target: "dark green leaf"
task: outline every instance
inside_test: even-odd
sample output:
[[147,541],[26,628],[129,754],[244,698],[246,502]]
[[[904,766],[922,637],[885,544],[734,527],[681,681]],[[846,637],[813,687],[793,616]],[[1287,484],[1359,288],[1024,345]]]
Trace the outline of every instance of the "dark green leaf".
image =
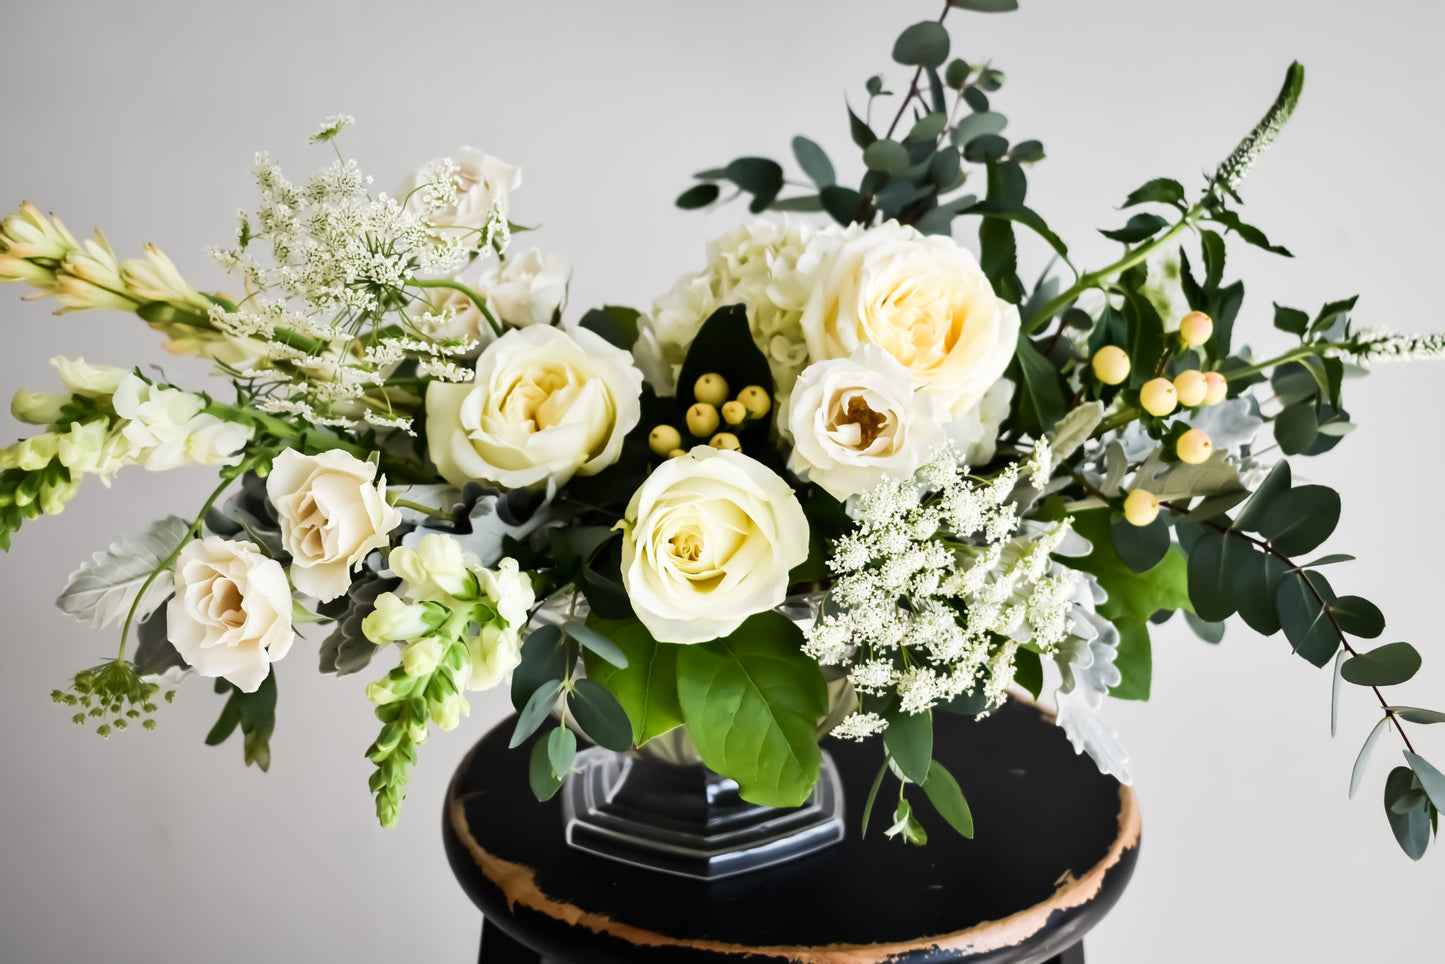
[[1340,672],[1346,681],[1363,686],[1389,686],[1405,682],[1412,678],[1420,668],[1422,662],[1420,654],[1411,644],[1397,641],[1357,655],[1346,661]]
[[1189,596],[1194,612],[1207,621],[1220,622],[1235,612],[1237,603],[1231,588],[1232,572],[1244,554],[1251,551],[1242,540],[1231,539],[1208,527],[1188,551],[1188,578]]
[[963,149],[964,159],[974,163],[991,163],[998,160],[1007,154],[1009,147],[1009,143],[1007,139],[999,135],[993,134],[984,134],[972,138]]
[[1305,453],[1314,443],[1318,434],[1317,416],[1313,405],[1305,402],[1287,405],[1276,418],[1274,425],[1274,435],[1282,451],[1289,456]]
[[1100,229],[1100,233],[1113,240],[1128,244],[1133,244],[1151,237],[1170,225],[1169,221],[1158,215],[1150,213],[1140,213],[1132,216],[1123,228],[1112,230]]
[[1014,682],[1028,692],[1037,701],[1043,686],[1043,673],[1042,662],[1039,654],[1027,649],[1021,648],[1016,652]]
[[579,679],[574,682],[574,688],[568,699],[568,708],[586,735],[596,743],[608,749],[621,752],[630,749],[632,745],[632,726],[627,714],[612,693],[599,683],[590,679]]
[[936,68],[930,67],[925,70],[928,82],[930,99],[933,112],[942,115],[946,118],[948,110],[944,92],[943,81]]
[[851,224],[860,217],[860,211],[862,204],[862,196],[853,189],[836,186],[821,189],[819,196],[823,207],[839,224],[846,226]]
[[1379,738],[1390,726],[1390,719],[1386,717],[1380,720],[1372,729],[1361,749],[1353,766],[1349,788],[1349,797],[1353,798],[1364,775],[1370,755]]
[[946,63],[950,45],[950,39],[946,28],[936,21],[923,21],[907,27],[895,42],[892,54],[894,60],[900,64],[936,68]]
[[850,134],[855,144],[859,147],[865,149],[877,140],[877,135],[873,133],[867,124],[853,112],[850,105],[848,110],[850,125]]
[[1421,787],[1432,803],[1437,809],[1445,805],[1445,774],[1417,754],[1407,750],[1403,752]]
[[270,757],[269,738],[274,733],[277,692],[275,673],[273,669],[254,692],[246,693],[223,680],[217,680],[217,692],[224,692],[222,684],[230,689],[230,694],[219,718],[205,739],[206,745],[216,745],[222,742],[239,726],[243,739],[243,759],[246,765],[255,765],[263,771],[269,770]]
[[1233,570],[1232,585],[1239,614],[1252,629],[1265,637],[1280,631],[1277,596],[1280,584],[1289,570],[1289,566],[1277,556],[1262,552],[1251,552],[1237,556],[1237,564]]
[[1121,675],[1121,681],[1108,692],[1111,697],[1121,699],[1145,701],[1149,699],[1152,685],[1152,645],[1147,621],[1131,616],[1124,618],[1112,617],[1121,637],[1114,662]]
[[971,66],[963,60],[955,58],[948,63],[944,76],[945,82],[950,89],[959,90],[964,87],[971,72]]
[[1179,182],[1168,178],[1159,178],[1148,182],[1131,193],[1123,204],[1125,208],[1148,202],[1179,204],[1185,200],[1185,190]]
[[1386,625],[1383,614],[1374,604],[1359,596],[1342,596],[1335,600],[1330,607],[1336,622],[1345,633],[1364,638],[1376,638],[1382,634]]
[[949,0],[951,6],[976,12],[987,13],[999,13],[1015,11],[1018,9],[1018,0]]
[[1170,549],[1164,560],[1159,565],[1145,573],[1134,573],[1117,555],[1110,536],[1110,511],[1105,508],[1076,513],[1073,527],[1076,533],[1090,542],[1093,548],[1088,557],[1068,560],[1071,567],[1094,575],[1108,595],[1108,601],[1101,609],[1102,614],[1116,622],[1126,614],[1141,623],[1158,611],[1183,609],[1189,606],[1185,558],[1177,546]]
[[1058,370],[1038,350],[1026,335],[1020,334],[1016,354],[1009,370],[1012,377],[1019,386],[1016,407],[1021,427],[1032,436],[1039,437],[1052,428],[1068,409],[1067,388]]
[[1031,139],[1014,144],[1009,155],[1018,163],[1036,163],[1046,158],[1043,143],[1035,139]]
[[1281,306],[1276,303],[1274,307],[1274,327],[1287,333],[1299,336],[1303,336],[1308,328],[1310,320],[1308,314],[1297,309]]
[[910,165],[908,151],[901,143],[887,139],[874,141],[863,152],[864,163],[869,169],[892,175],[897,175],[906,172]]
[[1324,306],[1311,325],[1309,330],[1314,334],[1323,334],[1333,327],[1338,320],[1353,310],[1358,299],[1358,295],[1338,301],[1329,303]]
[[999,135],[1007,125],[1007,119],[1004,115],[989,111],[983,111],[966,116],[959,121],[951,135],[952,144],[961,149],[976,137],[987,135]]
[[1312,551],[1329,538],[1338,523],[1341,505],[1338,492],[1323,485],[1306,485],[1292,488],[1275,499],[1265,513],[1259,530],[1271,543],[1276,550],[1287,556],[1301,555]]
[[538,740],[532,747],[529,760],[529,785],[536,799],[543,802],[552,798],[563,785],[564,780],[554,773],[548,750],[549,740]]
[[638,338],[638,328],[637,321],[640,316],[640,311],[622,306],[606,305],[599,309],[588,310],[579,322],[579,326],[592,331],[602,337],[615,347],[629,351]]
[[753,342],[745,306],[729,305],[718,309],[705,322],[690,346],[679,376],[679,400],[692,404],[692,390],[698,378],[707,373],[719,373],[730,386],[760,385],[767,393],[772,391],[772,375],[767,359]]
[[967,87],[962,94],[964,100],[971,110],[975,112],[984,112],[990,109],[988,97],[980,90],[976,87]]
[[585,649],[590,651],[614,666],[621,668],[627,668],[627,657],[615,642],[602,633],[576,620],[567,620],[562,627],[565,632]]
[[817,143],[803,136],[795,136],[792,142],[793,152],[801,168],[819,188],[835,185],[835,171],[826,153]]
[[1395,767],[1387,778],[1384,794],[1384,804],[1388,821],[1400,847],[1413,860],[1420,860],[1429,844],[1431,825],[1426,798],[1422,795],[1408,811],[1402,813],[1394,811],[1394,806],[1397,802],[1420,789],[1416,776],[1409,767]]
[[624,708],[631,723],[634,744],[640,746],[682,724],[683,719],[676,688],[678,645],[657,643],[641,623],[634,620],[600,622],[598,626],[626,655],[626,665],[622,669],[599,659],[587,661],[587,675],[606,687]]
[[737,158],[726,166],[727,178],[743,190],[753,194],[771,197],[776,195],[783,185],[783,169],[778,163],[769,159],[757,157]]
[[870,96],[878,96],[884,93],[883,86],[883,79],[881,75],[875,75],[868,78],[865,84],[866,89]]
[[565,778],[569,772],[577,751],[577,741],[574,733],[564,725],[553,729],[546,740],[549,763],[554,773]]
[[947,114],[935,111],[927,114],[916,122],[910,130],[905,139],[908,143],[916,144],[936,140],[942,132],[947,122]]
[[959,785],[951,774],[935,760],[930,763],[926,780],[921,785],[927,797],[937,811],[953,829],[965,838],[973,839],[973,821],[970,809]]
[[1236,521],[1236,527],[1246,530],[1258,532],[1264,520],[1265,513],[1279,496],[1289,491],[1291,484],[1291,472],[1289,462],[1282,460],[1275,464],[1243,510],[1239,514]]
[[1238,234],[1241,239],[1250,244],[1276,254],[1287,257],[1292,256],[1288,249],[1281,246],[1272,245],[1261,230],[1241,221],[1236,212],[1221,209],[1216,211],[1211,215],[1212,219]]
[[928,779],[933,747],[933,730],[931,712],[926,710],[915,714],[896,713],[887,716],[888,724],[883,733],[885,747],[890,757],[906,777],[913,782],[921,784]]
[[543,626],[529,635],[523,643],[520,653],[521,660],[513,673],[511,685],[511,698],[514,708],[521,712],[536,691],[546,682],[560,680],[567,677],[575,658],[575,650],[569,660],[569,648],[559,626]]
[[714,183],[704,183],[693,186],[681,193],[676,199],[675,203],[677,207],[686,210],[692,210],[702,208],[716,201],[720,193],[718,185]]
[[820,212],[824,210],[821,197],[817,195],[808,195],[775,200],[769,205],[769,210],[785,212],[812,213]]
[[935,154],[929,164],[929,177],[941,192],[950,190],[953,184],[958,181],[960,170],[960,157],[957,151],[946,149]]
[[1133,570],[1141,573],[1150,570],[1164,558],[1171,544],[1170,526],[1162,514],[1147,526],[1135,526],[1121,517],[1111,525],[1111,534],[1114,546],[1120,558]]
[[509,747],[514,748],[520,745],[536,731],[550,714],[555,706],[562,689],[562,679],[553,679],[545,682],[534,691],[518,716],[510,742]]
[[715,771],[738,782],[743,799],[766,806],[801,806],[817,781],[821,757],[816,734],[817,721],[827,712],[827,688],[818,664],[801,652],[802,632],[794,623],[774,611],[752,616],[729,636],[707,643],[681,646],[677,655],[679,700],[688,731],[697,745],[703,762]]
[[1211,292],[1216,291],[1222,280],[1226,257],[1226,250],[1223,238],[1215,232],[1205,229],[1200,232],[1202,249],[1206,270],[1205,290]]
[[1332,553],[1317,558],[1305,564],[1301,564],[1301,568],[1317,568],[1322,566],[1344,562],[1355,561],[1356,557],[1350,554],[1338,553]]
[[878,792],[881,787],[884,777],[889,769],[887,758],[880,767],[867,796],[862,814],[860,837],[866,837],[867,830]]
[[1340,646],[1340,639],[1328,617],[1327,604],[1335,597],[1326,579],[1320,573],[1291,571],[1281,580],[1277,593],[1277,608],[1282,628],[1294,651],[1316,666],[1323,667],[1333,659]]
[[1017,274],[1018,269],[1016,239],[1011,225],[1008,221],[992,218],[984,218],[979,225],[978,233],[980,244],[980,266],[993,289],[1007,300],[1011,293],[1016,297],[1021,294]]

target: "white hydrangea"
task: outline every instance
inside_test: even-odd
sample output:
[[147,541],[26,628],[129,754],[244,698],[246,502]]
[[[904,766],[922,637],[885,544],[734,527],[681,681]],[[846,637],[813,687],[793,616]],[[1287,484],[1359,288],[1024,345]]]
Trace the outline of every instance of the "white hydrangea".
[[639,319],[639,339],[634,349],[639,365],[660,394],[672,394],[686,352],[704,322],[717,308],[731,304],[746,305],[754,340],[769,360],[781,411],[794,383],[810,358],[799,321],[811,290],[811,280],[823,255],[863,230],[860,226],[818,228],[784,216],[782,220],[756,219],[709,243],[705,269],[684,276],[654,303],[652,314]]

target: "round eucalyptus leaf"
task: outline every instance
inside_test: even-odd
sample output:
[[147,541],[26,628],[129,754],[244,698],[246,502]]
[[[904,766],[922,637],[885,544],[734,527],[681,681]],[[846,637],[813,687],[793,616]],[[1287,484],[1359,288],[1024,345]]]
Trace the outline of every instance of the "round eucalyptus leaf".
[[907,149],[900,142],[884,139],[880,139],[869,145],[863,152],[863,160],[869,170],[891,175],[896,175],[907,171],[910,161]]
[[1339,520],[1341,504],[1339,494],[1329,487],[1320,485],[1307,485],[1293,488],[1276,499],[1265,513],[1259,531],[1268,539],[1276,550],[1287,556],[1295,556],[1312,551],[1324,542],[1333,532]]
[[1387,686],[1402,683],[1412,678],[1420,668],[1422,661],[1420,653],[1408,642],[1395,642],[1358,655],[1346,661],[1341,670],[1342,678],[1351,683],[1364,686]]
[[1384,615],[1374,604],[1359,596],[1342,596],[1331,603],[1330,610],[1340,628],[1349,634],[1363,638],[1376,638],[1382,634],[1386,625]]
[[589,738],[605,748],[620,752],[630,749],[632,745],[632,727],[625,711],[614,696],[604,687],[591,679],[580,679],[575,682],[573,691],[568,700],[568,709]]
[[1302,454],[1313,445],[1318,435],[1318,419],[1313,405],[1308,402],[1298,402],[1285,407],[1276,418],[1274,426],[1274,435],[1282,451],[1289,455]]
[[910,26],[901,33],[895,42],[892,55],[894,60],[901,64],[934,68],[942,66],[948,58],[950,39],[946,28],[936,21],[923,21]]
[[704,183],[693,186],[681,193],[675,200],[675,205],[679,208],[685,210],[693,210],[705,207],[719,198],[720,191],[718,185],[713,183]]

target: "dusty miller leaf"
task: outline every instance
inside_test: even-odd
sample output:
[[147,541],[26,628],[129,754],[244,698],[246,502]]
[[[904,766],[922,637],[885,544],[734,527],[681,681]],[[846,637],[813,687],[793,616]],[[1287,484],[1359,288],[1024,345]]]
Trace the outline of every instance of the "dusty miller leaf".
[[1080,628],[1093,629],[1093,635],[1088,638],[1072,634],[1060,645],[1055,657],[1062,676],[1062,682],[1056,693],[1057,721],[1078,753],[1088,752],[1102,772],[1113,776],[1125,785],[1133,782],[1128,770],[1128,755],[1118,741],[1117,732],[1097,714],[1110,690],[1121,681],[1121,674],[1114,664],[1120,639],[1118,630],[1107,620],[1087,610],[1075,614],[1082,617]]
[[[99,628],[123,621],[141,586],[180,543],[189,529],[189,523],[177,516],[170,516],[152,523],[140,536],[119,538],[105,550],[96,553],[74,573],[56,603],[61,610],[92,627]],[[137,619],[149,615],[173,590],[171,583],[162,576],[153,581],[136,611]]]
[[1082,405],[1074,409],[1058,422],[1052,434],[1051,445],[1051,453],[1055,463],[1060,463],[1070,456],[1089,439],[1095,429],[1102,420],[1104,408],[1102,402],[1094,401]]

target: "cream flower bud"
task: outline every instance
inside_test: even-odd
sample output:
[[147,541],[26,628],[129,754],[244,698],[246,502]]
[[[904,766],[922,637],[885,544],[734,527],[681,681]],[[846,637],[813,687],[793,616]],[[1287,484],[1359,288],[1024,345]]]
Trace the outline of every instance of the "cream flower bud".
[[206,312],[212,304],[186,281],[172,261],[162,252],[152,244],[146,244],[144,259],[128,259],[121,267],[121,278],[129,292],[144,302],[164,302],[174,305],[188,306]]
[[444,652],[444,643],[434,636],[424,636],[410,643],[404,648],[402,656],[402,666],[407,674],[414,677],[425,676],[435,671]]
[[73,393],[93,397],[104,397],[113,395],[123,380],[131,374],[130,370],[108,365],[93,365],[85,362],[83,358],[67,358],[58,356],[51,359],[50,364],[56,368],[62,381]]
[[477,582],[470,568],[481,566],[476,556],[464,553],[459,542],[452,537],[441,533],[428,533],[421,538],[415,549],[403,546],[392,549],[388,558],[388,565],[396,575],[404,580],[406,596],[415,601],[432,600],[446,603],[453,599],[471,595]]
[[444,731],[451,731],[458,726],[462,717],[469,715],[469,703],[460,692],[451,695],[433,706],[431,712],[431,720],[440,729]]
[[416,639],[434,628],[426,607],[421,605],[407,603],[394,593],[388,592],[378,596],[375,601],[373,611],[362,620],[362,631],[367,639],[379,645],[390,642]]
[[291,618],[293,602],[284,570],[278,562],[261,554],[253,545],[212,537],[188,543],[178,556],[175,572],[175,594],[166,611],[167,636],[183,659],[203,676],[223,677],[244,692],[255,692],[269,673],[271,664],[285,656],[294,641]]
[[19,211],[13,213],[0,222],[0,250],[13,257],[23,259],[39,259],[58,262],[77,247],[77,241],[57,218],[48,218],[29,202],[25,202]]
[[479,281],[478,290],[485,296],[494,315],[503,322],[517,328],[549,324],[562,308],[566,297],[569,277],[568,265],[560,255],[542,252],[534,247],[493,266]]
[[489,689],[504,682],[521,661],[519,635],[515,629],[498,627],[495,623],[484,624],[479,635],[468,640],[471,663],[470,675],[465,684],[466,690],[477,691]]
[[519,563],[509,556],[500,560],[495,569],[478,568],[474,570],[481,592],[495,607],[499,616],[514,630],[520,630],[527,621],[529,611],[536,599],[530,578],[520,571]]
[[70,396],[56,393],[32,392],[23,388],[16,391],[11,403],[11,414],[17,420],[28,424],[41,425],[53,424],[59,419],[62,407],[69,402]]
[[60,437],[57,454],[61,462],[76,477],[86,474],[97,474],[107,486],[118,469],[137,462],[138,454],[121,433],[111,430],[104,420],[72,424],[68,432]]
[[93,240],[87,240],[67,255],[57,271],[55,299],[62,306],[59,312],[99,308],[115,308],[128,311],[138,306],[138,300],[127,294],[127,285],[122,277],[120,264],[104,235],[97,230]]
[[309,456],[288,448],[275,459],[267,483],[267,494],[277,510],[284,545],[293,558],[290,576],[298,589],[326,602],[347,592],[353,574],[370,552],[388,544],[390,532],[402,522],[401,512],[386,502],[385,477],[377,478],[377,465],[336,449]]
[[27,471],[38,471],[50,463],[59,453],[61,437],[53,433],[43,433],[18,442],[3,451],[3,458],[0,458],[0,469],[18,468]]
[[190,464],[226,465],[234,463],[253,432],[249,427],[225,422],[202,412],[205,402],[199,395],[149,384],[134,374],[127,374],[115,389],[113,403],[117,415],[127,420],[120,430],[140,461],[151,471],[162,471]]

